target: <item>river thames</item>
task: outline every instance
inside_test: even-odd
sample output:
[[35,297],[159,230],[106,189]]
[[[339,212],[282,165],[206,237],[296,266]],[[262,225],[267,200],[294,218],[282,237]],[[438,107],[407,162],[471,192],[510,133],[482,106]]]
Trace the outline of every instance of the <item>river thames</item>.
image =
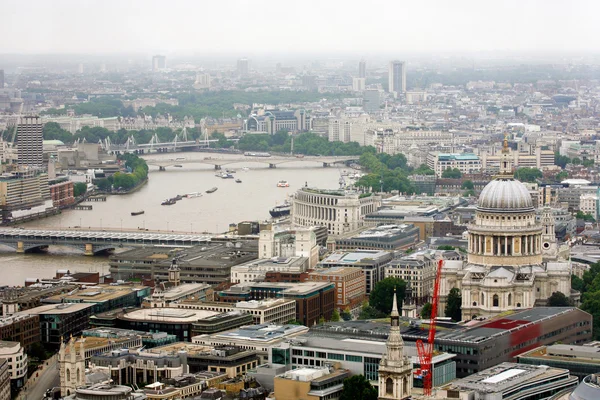
[[[217,177],[213,166],[205,164],[184,163],[181,168],[168,166],[166,171],[160,171],[151,165],[148,183],[132,194],[108,196],[106,202],[83,203],[93,205],[93,211],[65,210],[62,214],[24,224],[23,227],[54,229],[80,227],[84,229],[127,230],[147,229],[153,231],[170,231],[186,233],[225,232],[230,223],[270,219],[269,209],[283,202],[287,197],[306,184],[311,187],[330,189],[338,188],[341,170],[345,166],[325,168],[314,162],[289,162],[270,169],[267,164],[245,161],[224,166],[237,172],[233,174],[243,182],[237,184],[234,179],[224,179]],[[7,285],[23,285],[25,278],[52,277],[57,269],[68,269],[72,271],[108,273],[107,257],[85,257],[68,248],[49,248],[52,255],[38,254],[15,254],[13,249],[0,247],[0,262],[5,272],[0,283]],[[146,157],[156,159],[186,158],[186,162],[206,158],[208,153],[171,153]],[[193,192],[202,192],[202,197],[185,198],[170,206],[162,206],[161,202],[168,198]],[[276,187],[279,180],[287,180],[290,186],[286,188]],[[214,186],[219,189],[210,195],[204,192]],[[131,212],[144,210],[144,214],[132,217]],[[229,158],[233,156],[209,154],[210,157]],[[241,167],[248,167],[244,172]]]

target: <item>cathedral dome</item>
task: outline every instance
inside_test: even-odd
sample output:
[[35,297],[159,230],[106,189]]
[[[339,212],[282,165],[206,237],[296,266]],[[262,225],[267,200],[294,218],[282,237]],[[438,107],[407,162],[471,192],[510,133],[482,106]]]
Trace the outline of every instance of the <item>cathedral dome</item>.
[[534,212],[532,199],[528,189],[520,182],[512,178],[500,178],[490,181],[482,191],[480,195],[477,207],[478,211],[500,213]]

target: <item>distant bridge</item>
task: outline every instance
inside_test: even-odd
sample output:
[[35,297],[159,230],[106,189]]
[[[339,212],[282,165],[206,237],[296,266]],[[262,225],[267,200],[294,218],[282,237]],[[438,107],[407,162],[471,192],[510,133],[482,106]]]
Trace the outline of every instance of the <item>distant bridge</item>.
[[68,246],[83,250],[85,255],[91,255],[121,247],[172,246],[191,246],[209,243],[212,237],[208,235],[181,234],[142,232],[90,231],[60,230],[40,230],[8,228],[0,230],[0,244],[14,248],[18,254],[45,248],[51,245]]
[[174,159],[160,159],[143,157],[148,165],[158,166],[160,170],[165,170],[166,167],[187,164],[204,164],[213,165],[216,170],[220,170],[222,166],[237,163],[259,163],[268,164],[269,168],[276,168],[277,165],[290,162],[319,163],[324,167],[328,167],[334,164],[341,163],[346,163],[350,161],[357,161],[360,156],[306,156],[301,158],[292,156],[287,157],[283,156],[260,157],[239,155],[238,157],[220,158],[216,158],[212,156],[208,156],[203,159],[188,159],[183,157]]

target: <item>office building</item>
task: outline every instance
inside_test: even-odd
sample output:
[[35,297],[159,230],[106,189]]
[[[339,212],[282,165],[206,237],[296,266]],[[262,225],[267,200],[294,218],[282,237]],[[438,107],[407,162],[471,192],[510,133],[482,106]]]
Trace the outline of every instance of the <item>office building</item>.
[[593,374],[584,378],[584,379],[575,389],[568,397],[569,400],[595,400],[600,398],[600,380],[598,374]]
[[[288,368],[321,367],[330,364],[336,364],[342,368],[350,370],[353,375],[361,374],[371,382],[378,382],[380,362],[386,352],[386,341],[380,338],[361,339],[337,337],[336,335],[328,335],[327,331],[320,330],[313,335],[309,333],[269,347],[269,365],[284,365]],[[453,354],[437,352],[432,359],[433,373],[433,382],[436,387],[445,384],[456,378],[456,365]],[[419,363],[417,349],[414,345],[403,345],[402,354],[410,359],[413,365],[413,372],[418,369]],[[413,387],[423,387],[422,377],[416,374],[412,375]]]
[[365,90],[366,86],[366,83],[365,78],[353,78],[352,87],[353,85],[353,91],[357,92],[361,92]]
[[381,111],[381,94],[382,94],[380,89],[367,89],[362,92],[363,102],[363,107],[364,111],[368,113],[373,113]]
[[243,59],[238,59],[237,64],[237,72],[239,76],[244,77],[248,75],[249,73],[249,60],[246,58],[241,58]]
[[458,169],[463,174],[473,174],[481,172],[481,161],[477,155],[470,153],[459,154],[457,153],[450,153],[430,152],[427,156],[427,165],[430,169],[434,170],[437,177],[441,179],[443,172],[447,169]]
[[217,293],[219,301],[231,303],[235,303],[240,301],[259,300],[270,298],[281,298],[292,299],[296,301],[296,321],[307,326],[311,326],[318,322],[321,317],[326,320],[330,319],[336,303],[335,290],[335,286],[327,282],[307,282],[295,283],[273,282],[261,282],[263,283],[239,284]]
[[213,291],[210,285],[201,283],[197,283],[193,284],[184,284],[176,286],[172,286],[164,290],[160,287],[165,284],[157,285],[155,288],[151,296],[145,298],[142,304],[143,307],[153,308],[172,307],[177,307],[177,304],[188,299],[195,301],[205,301],[207,298],[207,293],[212,296]]
[[166,56],[160,55],[154,55],[152,59],[152,71],[154,71],[154,72],[166,69]]
[[0,341],[0,359],[4,359],[8,361],[8,368],[10,375],[12,393],[15,393],[22,388],[27,380],[28,361],[28,357],[23,348],[19,342],[4,341]]
[[40,342],[48,347],[57,349],[62,342],[62,338],[80,335],[82,331],[88,328],[94,304],[79,303],[79,304],[66,303],[62,304],[54,304],[44,305],[16,313],[16,315],[35,315],[39,316]]
[[577,377],[581,382],[586,377],[600,372],[600,353],[596,343],[593,342],[585,345],[561,344],[556,344],[538,347],[518,355],[517,358],[519,364],[544,365],[554,368],[568,369],[571,375]]
[[284,324],[295,319],[296,313],[296,305],[295,300],[282,298],[276,299],[241,301],[235,303],[213,302],[191,300],[183,301],[173,306],[177,308],[186,309],[205,310],[224,313],[234,311],[240,311],[252,315],[254,324]]
[[5,82],[5,74],[3,69],[0,69],[0,89],[4,88]]
[[548,367],[549,366],[535,366],[505,362],[467,377],[458,380],[438,389],[438,393],[445,398],[502,399],[526,400],[533,399],[551,399],[555,395],[568,389],[574,389],[577,385],[578,381],[576,377],[570,375],[568,370]]
[[366,285],[365,274],[361,268],[353,267],[338,267],[334,268],[318,268],[308,274],[307,281],[321,282],[326,281],[336,285],[336,310],[344,310],[348,309],[352,310],[360,307],[366,296]]
[[394,94],[394,96],[398,96],[398,94],[406,93],[406,66],[405,62],[394,60],[389,63],[388,72],[388,92]]
[[17,127],[17,147],[18,165],[25,166],[38,169],[43,167],[43,126],[39,116],[26,116],[21,118]]
[[53,207],[57,208],[61,208],[70,206],[75,203],[74,190],[74,182],[69,180],[66,178],[60,178],[49,181],[49,189]]
[[310,129],[310,120],[304,108],[293,111],[283,110],[270,110],[260,114],[252,114],[244,123],[244,130],[246,131],[260,133],[271,134],[271,135],[283,130],[290,132],[290,133],[306,131]]
[[202,283],[214,285],[230,281],[230,267],[256,259],[258,247],[256,241],[237,241],[232,248],[228,242],[214,242],[183,249],[176,249],[152,247],[135,249],[112,255],[109,259],[110,273],[118,279],[126,280],[132,278],[168,281],[169,269],[175,257],[178,261],[178,266],[180,270],[180,283]]
[[[98,338],[107,340],[112,346],[112,343],[119,343],[125,341],[132,341],[141,339],[141,345],[145,348],[150,348],[162,346],[173,343],[178,341],[176,336],[168,334],[164,332],[149,332],[139,331],[109,327],[102,327],[100,328],[94,328],[83,331],[82,336],[84,338]],[[86,351],[86,357],[90,356],[89,352]],[[91,341],[90,343],[103,343],[101,342],[95,342]],[[132,345],[124,347],[137,347]]]
[[105,373],[117,384],[137,385],[150,382],[162,382],[188,373],[209,372],[223,374],[230,378],[235,378],[243,375],[249,370],[257,366],[259,360],[255,351],[243,349],[233,346],[208,346],[196,344],[180,342],[147,350],[143,349],[122,349],[93,356],[91,360],[94,369]]
[[400,225],[382,225],[368,229],[347,237],[336,238],[332,250],[351,250],[355,249],[376,250],[385,250],[390,251],[406,249],[411,247],[419,242],[420,232],[419,228],[412,224],[402,224]]
[[365,276],[366,284],[366,291],[367,295],[371,293],[377,282],[384,279],[386,265],[392,260],[393,256],[391,252],[375,250],[357,250],[355,251],[337,251],[330,254],[318,264],[318,267],[325,268],[348,267],[356,267],[361,268]]
[[42,300],[42,304],[68,304],[72,303],[83,304],[93,304],[92,313],[100,313],[119,308],[132,307],[140,307],[143,298],[150,295],[150,288],[145,286],[131,285],[117,285],[99,284],[91,288],[78,290],[76,293],[67,293],[51,296]]
[[0,400],[11,400],[11,387],[10,368],[9,361],[5,358],[0,358]]
[[337,141],[347,143],[352,141],[351,135],[352,127],[352,123],[350,120],[337,118],[330,118],[328,126],[328,140],[331,142],[335,142]]
[[266,277],[267,272],[280,272],[288,274],[300,274],[305,273],[308,269],[308,259],[304,257],[280,257],[275,258],[255,260],[245,264],[235,266],[231,268],[231,282],[235,284],[246,284],[256,282],[264,281]]
[[339,399],[342,393],[344,379],[350,377],[350,372],[346,370],[337,370],[327,367],[314,368],[316,367],[304,367],[286,372],[274,378],[274,394],[277,400],[295,400],[299,399],[314,400],[320,400]]
[[5,341],[12,341],[19,342],[25,351],[29,351],[31,347],[34,343],[40,343],[39,315],[16,315],[14,316],[7,316],[0,319],[0,340]]
[[196,75],[196,79],[194,83],[194,88],[198,90],[205,89],[210,89],[211,87],[211,77],[209,73],[205,73],[199,72]]
[[253,319],[251,315],[237,311],[233,311],[225,313],[204,310],[184,309],[170,307],[166,308],[148,308],[128,310],[112,311],[92,316],[89,323],[95,327],[107,326],[133,330],[163,332],[174,335],[181,341],[189,341],[191,337],[199,334],[219,332],[252,323]]
[[146,394],[137,392],[129,386],[117,385],[110,383],[96,383],[91,385],[86,385],[78,388],[73,392],[68,395],[62,394],[64,400],[143,400],[147,400],[148,398]]
[[403,279],[407,284],[406,289],[405,300],[419,305],[429,302],[431,299],[437,266],[438,258],[433,252],[416,252],[400,258],[393,259],[385,268],[385,278],[389,277]]
[[48,183],[48,175],[44,172],[37,170],[28,170],[5,174],[0,177],[0,210],[2,214],[2,220],[5,222],[14,222],[25,219],[35,215],[44,215],[52,212],[53,206]]
[[328,190],[303,187],[297,191],[292,205],[291,218],[294,225],[307,227],[320,225],[326,227],[329,235],[338,236],[357,230],[364,225],[364,216],[374,211],[379,207],[381,200],[379,196],[369,193],[362,194],[356,191]]
[[268,352],[269,348],[281,344],[308,332],[308,327],[301,325],[284,325],[262,324],[245,326],[230,331],[222,332],[210,335],[206,334],[196,336],[192,338],[192,343],[210,346],[220,346],[222,345],[239,347],[245,349],[256,351],[264,361],[269,357]]
[[363,58],[359,63],[358,70],[358,77],[361,78],[366,78],[366,62]]

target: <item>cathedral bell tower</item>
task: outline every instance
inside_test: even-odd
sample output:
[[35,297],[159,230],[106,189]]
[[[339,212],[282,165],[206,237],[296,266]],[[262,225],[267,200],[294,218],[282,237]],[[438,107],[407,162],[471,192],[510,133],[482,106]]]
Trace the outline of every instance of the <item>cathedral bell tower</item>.
[[177,264],[177,260],[173,259],[171,265],[169,269],[169,282],[170,282],[175,286],[179,286],[180,284],[180,270]]
[[412,364],[408,358],[403,355],[403,348],[404,344],[400,333],[399,320],[399,315],[396,296],[396,291],[394,290],[390,332],[386,344],[387,350],[380,361],[379,372],[379,394],[378,399],[383,400],[397,400],[406,399],[411,396],[412,388]]
[[543,208],[541,217],[542,231],[541,241],[542,243],[542,256],[547,259],[557,258],[558,254],[558,248],[555,233],[555,220],[550,207],[547,206]]

